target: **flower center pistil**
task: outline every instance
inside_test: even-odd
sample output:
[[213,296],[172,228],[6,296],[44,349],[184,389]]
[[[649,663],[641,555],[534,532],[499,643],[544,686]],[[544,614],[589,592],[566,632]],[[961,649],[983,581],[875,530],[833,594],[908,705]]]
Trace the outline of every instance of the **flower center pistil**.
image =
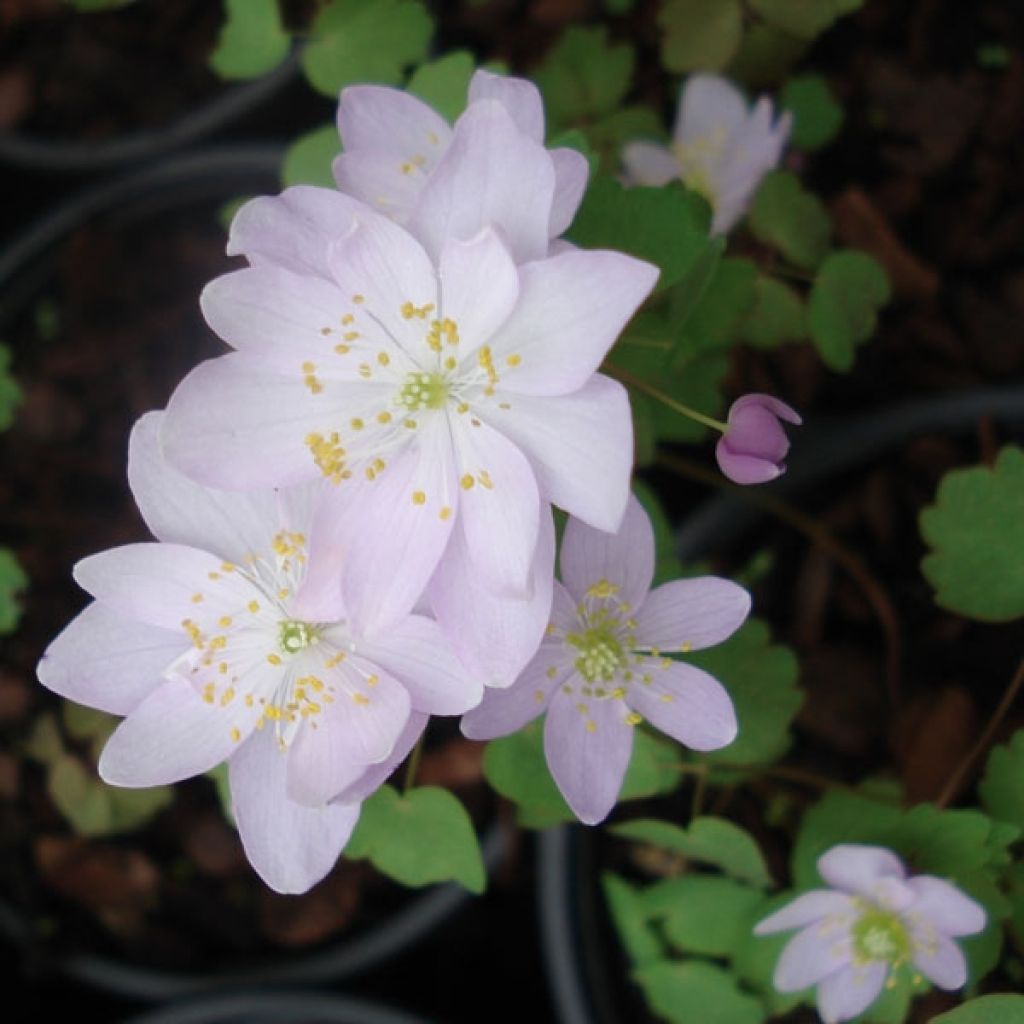
[[449,387],[447,381],[440,373],[417,371],[408,374],[397,397],[397,404],[411,412],[427,409],[441,409],[447,401],[449,396]]
[[285,620],[280,623],[278,643],[282,651],[289,654],[296,653],[319,642],[320,636],[320,629],[310,624],[296,620]]
[[566,634],[566,641],[578,650],[579,654],[574,663],[579,674],[589,683],[612,681],[627,664],[626,653],[609,623],[592,627],[580,632]]
[[869,909],[854,923],[851,930],[854,958],[859,963],[882,960],[894,964],[902,963],[908,959],[910,952],[910,941],[905,927],[898,915],[879,909]]

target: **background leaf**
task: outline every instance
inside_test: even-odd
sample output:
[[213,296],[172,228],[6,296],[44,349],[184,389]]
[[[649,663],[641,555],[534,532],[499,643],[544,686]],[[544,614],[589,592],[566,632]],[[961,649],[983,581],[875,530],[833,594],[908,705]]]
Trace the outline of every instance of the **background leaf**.
[[467,50],[448,53],[436,60],[422,64],[415,70],[407,86],[407,91],[423,100],[450,122],[454,122],[465,109],[470,80],[476,68],[474,57]]
[[661,44],[661,61],[666,70],[679,73],[701,70],[715,71],[724,68],[737,52],[742,35],[743,17],[739,0],[664,0],[658,15],[658,24],[662,31]]
[[220,33],[217,46],[211,55],[209,62],[212,69],[224,79],[247,79],[256,77],[272,70],[287,56],[290,46],[290,37],[282,24],[277,0],[225,0],[226,19]]
[[790,79],[781,90],[779,101],[782,108],[791,112],[794,119],[790,140],[793,145],[804,150],[812,151],[827,145],[838,134],[843,122],[843,109],[836,100],[825,79],[818,74],[805,74]]
[[332,170],[332,162],[341,149],[337,127],[331,122],[300,136],[291,143],[286,151],[282,167],[282,184],[286,187],[303,184],[320,186],[335,189],[335,181]]
[[29,580],[13,552],[6,548],[0,548],[0,635],[12,633],[16,628],[21,615],[21,603],[18,596],[29,586]]
[[606,873],[601,878],[602,886],[611,916],[621,941],[634,965],[640,967],[658,960],[664,955],[663,945],[650,925],[648,910],[641,891],[617,875]]
[[700,960],[688,960],[684,962],[664,961],[646,966],[636,971],[634,976],[643,988],[651,1008],[666,1020],[682,1024],[763,1024],[764,1013],[758,1001],[740,990],[734,977],[719,966]]
[[1007,744],[994,747],[989,756],[984,776],[978,787],[983,807],[996,819],[1011,823],[1024,831],[1024,728],[1015,733]]
[[800,295],[789,285],[765,275],[759,275],[754,284],[754,299],[751,307],[737,329],[738,340],[759,348],[773,348],[788,342],[801,341],[808,336],[804,302]]
[[1020,1024],[1024,1019],[1024,996],[1015,994],[992,994],[971,1000],[959,1007],[935,1017],[931,1024]]
[[775,248],[797,267],[813,270],[823,261],[828,250],[832,224],[820,199],[805,190],[797,177],[788,171],[778,170],[769,173],[762,182],[755,196],[749,212],[749,225],[752,232],[760,241]]
[[10,374],[11,352],[7,345],[0,344],[0,431],[8,429],[13,421],[16,411],[22,400],[22,393],[20,387]]

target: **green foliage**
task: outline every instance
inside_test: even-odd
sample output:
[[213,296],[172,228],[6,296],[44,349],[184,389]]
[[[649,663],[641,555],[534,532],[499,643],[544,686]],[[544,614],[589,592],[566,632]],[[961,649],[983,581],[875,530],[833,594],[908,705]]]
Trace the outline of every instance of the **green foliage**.
[[780,1015],[789,1011],[803,1000],[805,993],[781,993],[776,990],[773,983],[774,970],[784,947],[792,937],[792,933],[781,933],[765,936],[754,936],[753,925],[791,901],[791,894],[783,893],[776,895],[762,903],[751,922],[750,927],[735,947],[731,960],[733,970],[739,979],[759,995],[771,1015]]
[[676,283],[697,264],[710,245],[708,234],[710,211],[705,202],[695,195],[680,188],[659,188],[641,187],[626,189],[611,177],[599,174],[592,182],[567,236],[570,240],[583,247],[617,249],[653,263],[662,270],[656,289],[662,290]]
[[862,6],[863,0],[748,0],[751,7],[769,23],[798,37],[812,39],[827,29],[843,14],[852,12]]
[[378,870],[407,887],[421,887],[435,882],[455,880],[473,893],[482,892],[486,884],[486,874],[477,838],[471,820],[459,800],[448,791],[437,787],[418,787],[402,795],[393,787],[384,785],[363,804],[359,822],[345,850],[345,855],[353,859],[368,858]]
[[658,23],[661,30],[661,61],[668,71],[682,73],[701,70],[713,71],[723,69],[737,52],[741,42],[743,27],[743,13],[739,0],[663,0],[658,16]]
[[11,353],[9,348],[4,344],[0,344],[0,431],[8,429],[12,424],[16,410],[22,400],[22,393],[20,387],[10,374]]
[[666,1020],[678,1024],[761,1024],[765,1014],[757,1000],[741,991],[734,977],[724,969],[708,962],[694,959],[683,962],[663,961],[650,964],[638,969],[634,976],[643,988],[651,1008]]
[[1024,831],[1024,728],[1015,733],[1007,744],[994,747],[989,756],[984,776],[978,787],[982,804],[988,813],[998,820],[1010,823]]
[[334,99],[344,86],[359,82],[370,82],[398,86],[406,67],[425,59],[433,29],[431,16],[419,0],[331,0],[318,12],[311,29],[311,38],[302,54],[302,66],[313,88]]
[[818,74],[803,74],[789,80],[782,89],[779,97],[782,108],[791,112],[793,116],[791,143],[798,148],[811,151],[821,148],[834,139],[841,127],[843,120],[843,109],[836,100],[825,79]]
[[803,188],[798,178],[789,171],[776,170],[766,176],[756,194],[749,212],[749,228],[760,241],[775,248],[797,267],[813,270],[819,266],[827,254],[831,232],[831,222],[821,201]]
[[606,28],[573,26],[565,32],[534,77],[543,95],[549,127],[555,130],[598,119],[619,107],[629,89],[635,61],[634,49],[629,44],[610,43]]
[[1024,1020],[1024,996],[1016,994],[992,994],[973,999],[954,1009],[934,1017],[932,1024],[1021,1024]]
[[277,0],[225,0],[226,20],[222,27],[217,46],[210,57],[210,67],[224,79],[247,79],[256,77],[273,69],[287,56],[290,45],[290,36],[283,26]]
[[1024,450],[1009,445],[1000,452],[994,467],[980,466],[948,472],[938,488],[935,504],[921,512],[920,524],[923,537],[933,550],[922,562],[922,572],[936,590],[936,603],[957,613],[988,622],[1007,622],[1024,615]]
[[81,13],[93,13],[116,9],[125,6],[129,3],[134,2],[134,0],[65,0],[65,2],[74,7]]
[[20,619],[22,609],[19,595],[29,586],[29,580],[13,552],[6,548],[0,548],[0,635],[9,634],[15,630]]
[[[753,306],[756,298],[757,270],[749,260],[727,258],[716,261],[695,302],[689,303],[687,313],[679,320],[675,307],[672,312],[675,341],[675,354],[683,357],[709,350],[727,348],[736,338],[739,326]],[[684,292],[685,283],[681,283],[674,296]]]
[[700,817],[692,820],[688,829],[654,819],[640,819],[611,827],[615,834],[681,854],[689,859],[715,866],[728,876],[761,888],[771,887],[772,880],[756,840],[744,829],[724,819],[713,817]]
[[581,124],[591,146],[610,173],[618,173],[621,150],[626,143],[639,139],[663,140],[666,134],[661,118],[653,109],[643,106],[627,106],[615,110],[597,120]]
[[750,619],[723,644],[684,656],[686,660],[707,671],[720,681],[733,699],[739,723],[739,734],[731,746],[702,755],[713,764],[720,762],[747,765],[770,763],[779,757],[789,746],[789,727],[804,697],[796,684],[798,673],[796,657],[789,648],[772,643],[768,626],[760,620]]
[[[484,773],[489,783],[498,793],[517,804],[518,820],[525,827],[542,828],[575,818],[556,786],[547,767],[543,749],[543,724],[534,720],[516,733],[491,741],[487,746],[484,757]],[[624,780],[619,800],[637,799],[671,791],[679,784],[679,772],[673,767],[679,758],[679,747],[670,741],[654,737],[639,727],[636,731],[632,758]]]
[[754,303],[737,329],[738,339],[757,348],[768,349],[790,342],[802,341],[807,335],[805,304],[800,295],[789,285],[765,275],[759,275],[754,284]]
[[878,309],[890,299],[891,290],[887,274],[878,262],[865,253],[853,249],[831,253],[818,270],[808,301],[807,320],[811,335],[826,365],[834,370],[845,371],[852,368],[856,346],[870,337],[875,331]]
[[55,717],[47,712],[36,719],[23,747],[26,756],[44,764],[48,764],[62,755],[64,750],[63,743]]
[[434,61],[421,64],[412,75],[407,86],[407,91],[420,98],[448,120],[454,122],[465,109],[470,80],[476,68],[473,55],[466,51],[452,51]]
[[281,172],[282,184],[286,187],[296,185],[314,185],[331,188],[336,187],[331,164],[340,151],[340,141],[337,128],[333,123],[328,123],[299,137],[290,144],[285,154]]
[[640,967],[658,960],[663,956],[662,944],[651,928],[647,905],[642,892],[625,880],[611,873],[605,873],[601,880],[610,913],[620,938],[633,964]]
[[675,544],[675,535],[655,491],[639,479],[634,479],[633,486],[634,494],[650,517],[654,534],[656,558],[653,585],[657,586],[663,583],[677,578],[682,575],[683,567],[676,553]]
[[739,50],[727,70],[728,75],[752,88],[773,87],[784,79],[809,48],[809,41],[793,35],[767,23],[757,23],[749,26],[745,32]]

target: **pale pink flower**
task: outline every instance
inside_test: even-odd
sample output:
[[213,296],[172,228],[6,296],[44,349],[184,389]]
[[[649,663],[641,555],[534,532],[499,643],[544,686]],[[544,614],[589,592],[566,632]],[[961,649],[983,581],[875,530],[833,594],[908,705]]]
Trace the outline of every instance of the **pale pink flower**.
[[929,874],[909,877],[901,859],[885,847],[843,844],[830,849],[818,859],[819,874],[833,888],[808,891],[758,924],[753,931],[757,936],[800,928],[784,948],[774,972],[774,986],[781,992],[795,992],[816,984],[819,1013],[827,1024],[849,1020],[866,1010],[881,992],[891,970],[908,963],[939,988],[953,991],[967,983],[967,961],[954,939],[983,931],[987,920],[984,909],[949,882]]
[[514,732],[546,711],[544,746],[550,773],[573,811],[587,825],[603,821],[615,804],[631,756],[634,729],[643,720],[697,751],[726,747],[736,737],[737,725],[732,701],[720,683],[702,669],[664,657],[664,652],[696,651],[722,642],[740,626],[750,611],[748,592],[730,581],[713,577],[677,580],[650,590],[654,568],[654,539],[649,517],[632,496],[619,532],[607,533],[570,518],[565,530],[560,557],[563,584],[556,583],[550,628],[538,652],[512,688],[487,691],[481,704],[462,718],[462,731],[472,739],[488,739]]
[[728,413],[726,430],[716,446],[716,459],[723,474],[734,482],[743,485],[763,483],[776,478],[786,471],[785,458],[791,445],[779,421],[783,420],[798,426],[802,421],[798,413],[789,406],[771,395],[754,393],[743,396],[732,404]]
[[628,143],[622,155],[627,177],[632,184],[660,186],[678,178],[705,197],[713,208],[712,235],[726,234],[741,219],[763,176],[777,166],[791,128],[791,115],[786,111],[773,124],[773,107],[769,98],[761,97],[750,111],[743,95],[728,79],[710,74],[691,75],[682,88],[671,146],[642,141]]
[[427,715],[462,713],[480,700],[481,684],[469,677],[433,620],[413,614],[379,632],[360,631],[343,603],[336,562],[310,587],[319,558],[307,537],[321,484],[275,492],[219,492],[191,481],[165,463],[159,444],[160,414],[151,413],[137,423],[130,443],[129,482],[144,518],[159,542],[132,544],[85,558],[75,568],[76,581],[96,599],[51,643],[38,668],[39,679],[52,690],[79,703],[126,717],[103,749],[98,770],[107,782],[132,788],[166,784],[199,774],[227,760],[234,811],[247,856],[268,885],[282,892],[305,891],[330,869],[359,817],[358,801],[387,776],[422,731]]

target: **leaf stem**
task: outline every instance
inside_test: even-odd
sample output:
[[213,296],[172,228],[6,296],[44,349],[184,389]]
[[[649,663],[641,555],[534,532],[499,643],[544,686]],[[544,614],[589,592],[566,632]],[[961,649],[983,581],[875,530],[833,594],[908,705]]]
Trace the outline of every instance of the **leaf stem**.
[[416,743],[408,759],[403,784],[403,796],[407,795],[413,787],[419,767],[422,755],[426,730],[424,729]]
[[935,804],[940,809],[945,809],[957,794],[969,769],[990,745],[1000,725],[1024,684],[1024,659],[1022,659],[998,706],[993,713],[986,727],[976,743],[960,762],[947,781]]
[[708,416],[678,401],[629,371],[614,365],[606,361],[602,366],[603,371],[624,384],[648,395],[674,411],[724,434],[729,427],[726,423]]

